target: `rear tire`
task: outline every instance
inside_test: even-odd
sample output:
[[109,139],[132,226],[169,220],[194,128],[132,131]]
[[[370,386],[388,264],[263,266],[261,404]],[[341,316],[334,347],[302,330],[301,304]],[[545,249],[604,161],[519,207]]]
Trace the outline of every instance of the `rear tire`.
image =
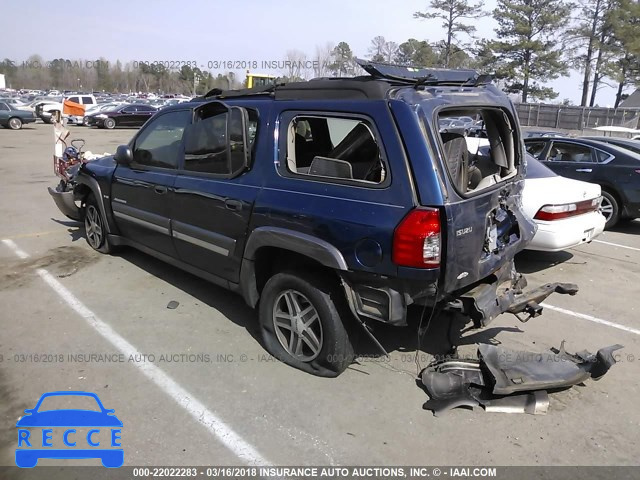
[[355,357],[354,350],[345,327],[341,318],[349,318],[351,314],[345,307],[345,298],[337,283],[325,278],[320,274],[313,276],[300,272],[283,272],[275,275],[268,280],[261,294],[259,310],[259,318],[262,340],[267,351],[284,363],[311,374],[323,377],[336,377],[352,363]]
[[85,235],[87,243],[95,250],[101,253],[108,254],[114,250],[108,240],[106,225],[106,220],[103,216],[94,196],[90,194],[86,201],[84,212]]
[[608,192],[609,191],[602,190],[602,202],[600,210],[606,219],[605,229],[611,229],[619,222],[620,218],[620,207],[618,201],[615,196]]
[[22,128],[23,124],[21,119],[17,117],[13,117],[8,120],[8,127],[13,130],[18,130]]

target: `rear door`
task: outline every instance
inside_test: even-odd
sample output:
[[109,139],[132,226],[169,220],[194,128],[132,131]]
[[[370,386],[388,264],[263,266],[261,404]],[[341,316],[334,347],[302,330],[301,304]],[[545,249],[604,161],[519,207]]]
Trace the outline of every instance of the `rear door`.
[[123,126],[131,126],[135,122],[135,118],[137,111],[137,107],[134,105],[128,105],[120,110],[116,117],[117,124]]
[[154,107],[146,105],[136,105],[136,112],[134,117],[132,120],[132,126],[142,126],[148,119],[152,117],[156,110]]
[[146,247],[167,255],[176,256],[171,236],[169,212],[174,194],[174,185],[177,168],[183,155],[182,138],[185,129],[191,122],[191,109],[168,112],[159,116],[142,129],[132,142],[133,162],[129,165],[118,165],[115,172],[111,195],[112,207],[117,223],[122,235]]
[[174,184],[175,192],[172,208],[172,228],[175,246],[180,259],[189,264],[235,283],[239,282],[240,264],[252,209],[259,190],[255,180],[251,181],[251,177],[256,175],[243,164],[242,156],[245,150],[253,148],[250,139],[243,146],[242,129],[256,133],[257,116],[253,111],[243,120],[244,110],[228,107],[220,102],[211,102],[196,110],[194,122],[185,134],[185,149],[184,162]]
[[510,109],[492,106],[462,107],[444,108],[436,112],[435,125],[438,120],[452,116],[468,116],[484,124],[483,134],[479,137],[468,137],[461,133],[449,131],[440,133],[435,139],[435,153],[439,158],[433,159],[442,166],[440,170],[447,185],[443,219],[443,250],[441,255],[444,272],[443,287],[445,292],[452,292],[484,279],[508,264],[513,258],[531,239],[535,233],[535,225],[524,213],[521,206],[521,194],[524,183],[522,176],[524,149],[519,138],[517,121]]
[[561,176],[589,182],[593,182],[596,176],[597,168],[597,164],[594,150],[589,146],[577,143],[556,140],[552,140],[550,147],[546,154],[546,164]]

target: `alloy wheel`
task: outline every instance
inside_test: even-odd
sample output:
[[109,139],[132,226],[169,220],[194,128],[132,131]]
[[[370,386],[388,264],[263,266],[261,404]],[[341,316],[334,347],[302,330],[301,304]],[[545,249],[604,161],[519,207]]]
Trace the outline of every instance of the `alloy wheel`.
[[323,346],[323,335],[322,326],[318,312],[311,302],[301,293],[295,290],[285,290],[277,297],[273,309],[273,324],[276,335],[281,345],[289,355],[302,362],[310,362],[318,356]]
[[86,210],[85,221],[85,227],[87,240],[91,247],[97,250],[102,245],[103,239],[103,225],[100,213],[94,205],[88,205]]
[[603,195],[601,202],[600,211],[601,213],[605,218],[607,222],[610,220],[614,212],[614,208],[610,201],[605,197]]

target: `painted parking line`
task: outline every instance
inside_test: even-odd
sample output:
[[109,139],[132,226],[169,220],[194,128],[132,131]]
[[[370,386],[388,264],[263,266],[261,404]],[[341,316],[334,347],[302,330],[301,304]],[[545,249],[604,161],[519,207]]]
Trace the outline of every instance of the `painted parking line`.
[[640,335],[640,330],[635,328],[629,327],[606,320],[595,317],[590,315],[572,311],[567,309],[550,305],[546,303],[540,304],[545,308],[555,311],[578,318],[582,319],[607,326],[621,330],[638,335]]
[[640,248],[632,247],[628,246],[600,240],[591,240],[593,241],[591,242],[604,244],[620,248],[628,249],[636,251],[640,251]]
[[[268,466],[273,465],[261,455],[258,450],[243,438],[161,369],[155,365],[148,363],[133,363],[142,373],[186,411],[241,460],[251,465],[259,465]],[[77,313],[95,330],[104,338],[127,357],[138,354],[139,350],[121,336],[87,307],[70,291],[45,269],[40,268],[35,271],[58,295],[67,305]],[[11,239],[3,239],[2,242],[8,247],[21,259],[25,259],[30,256]]]
[[[66,230],[58,229],[56,230],[52,230],[37,232],[28,233],[12,235],[4,238],[9,239],[13,239],[30,238],[43,236],[58,233],[63,233],[67,234],[69,232]],[[72,228],[74,226],[68,226],[68,228]]]

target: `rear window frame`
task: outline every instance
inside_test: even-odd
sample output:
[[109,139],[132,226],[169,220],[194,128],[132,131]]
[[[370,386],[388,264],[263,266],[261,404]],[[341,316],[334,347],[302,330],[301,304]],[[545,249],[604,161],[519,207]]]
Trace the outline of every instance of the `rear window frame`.
[[[421,121],[427,120],[431,123],[425,127],[432,130],[435,140],[435,144],[432,149],[437,155],[439,164],[448,180],[448,184],[460,198],[464,199],[471,198],[502,188],[507,181],[522,175],[522,168],[525,164],[525,156],[526,154],[523,140],[517,119],[508,108],[498,105],[474,103],[468,104],[444,104],[433,109],[431,120],[427,115],[419,115]],[[439,121],[442,113],[447,111],[454,112],[452,116],[471,116],[463,113],[473,111],[483,111],[490,110],[501,112],[506,115],[510,122],[513,131],[514,147],[514,162],[515,172],[504,178],[495,184],[481,190],[476,190],[468,192],[461,192],[455,184],[452,177],[443,154],[445,149],[440,132]],[[425,138],[425,141],[432,142],[432,138]],[[459,111],[459,115],[454,114]]]
[[[382,138],[373,118],[366,114],[324,110],[296,110],[283,110],[278,117],[276,131],[278,136],[276,145],[277,151],[275,165],[276,172],[280,177],[300,180],[371,189],[386,189],[390,187],[392,180],[392,174],[390,164]],[[376,143],[385,169],[385,179],[379,183],[370,182],[365,180],[329,177],[289,171],[287,160],[288,144],[288,132],[290,124],[298,117],[334,118],[347,120],[362,121],[371,132]]]

